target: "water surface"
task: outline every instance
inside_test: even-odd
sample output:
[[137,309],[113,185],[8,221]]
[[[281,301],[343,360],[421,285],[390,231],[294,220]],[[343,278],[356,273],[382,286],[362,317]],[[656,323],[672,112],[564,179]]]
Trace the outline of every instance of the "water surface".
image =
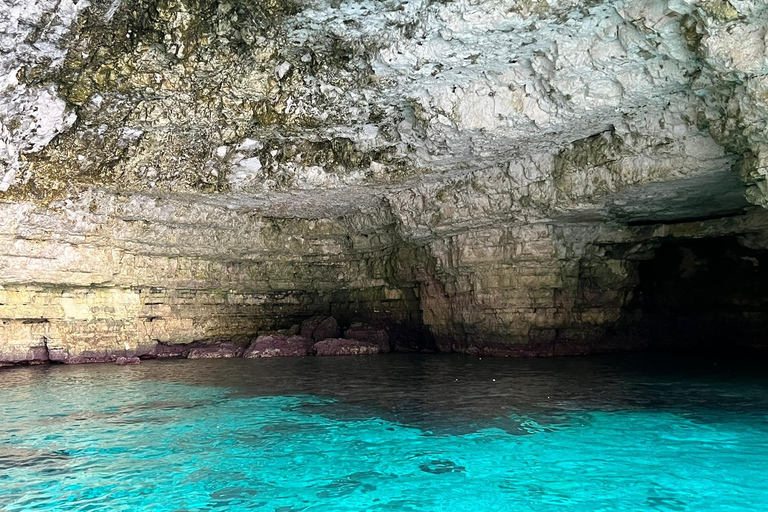
[[340,511],[652,511],[764,511],[768,500],[768,376],[763,365],[665,357],[636,356],[515,360],[445,356],[389,355],[360,357],[146,362],[136,367],[91,365],[20,368],[0,371],[0,511]]

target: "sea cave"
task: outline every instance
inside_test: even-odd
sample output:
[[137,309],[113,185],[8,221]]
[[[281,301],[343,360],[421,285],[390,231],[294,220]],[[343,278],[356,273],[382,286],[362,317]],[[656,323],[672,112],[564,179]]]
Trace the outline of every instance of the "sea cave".
[[768,3],[758,0],[0,0],[0,511],[443,511],[551,510],[760,511],[768,500],[768,294]]

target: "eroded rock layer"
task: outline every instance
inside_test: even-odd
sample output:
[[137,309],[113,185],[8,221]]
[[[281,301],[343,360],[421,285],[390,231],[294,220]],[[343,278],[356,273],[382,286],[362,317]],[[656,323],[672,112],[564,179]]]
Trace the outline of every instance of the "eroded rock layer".
[[[719,291],[689,265],[699,260],[724,269],[730,256],[759,270],[766,244],[768,80],[768,5],[754,0],[558,0],[356,1],[37,0],[0,2],[0,362],[84,361],[148,355],[173,344],[234,342],[239,347],[258,335],[286,329],[314,315],[334,316],[344,330],[357,321],[386,326],[393,350],[435,350],[504,355],[552,355],[641,348],[680,336],[680,325],[659,330],[648,321],[670,326],[673,320],[659,313],[663,303],[694,319],[681,305],[698,289],[716,296]],[[764,348],[760,295],[749,287],[734,287],[706,307],[734,309],[717,317],[724,326],[748,315],[744,346]],[[664,263],[702,281],[664,302],[648,295],[663,293]],[[720,254],[699,239],[726,240],[731,252]]]

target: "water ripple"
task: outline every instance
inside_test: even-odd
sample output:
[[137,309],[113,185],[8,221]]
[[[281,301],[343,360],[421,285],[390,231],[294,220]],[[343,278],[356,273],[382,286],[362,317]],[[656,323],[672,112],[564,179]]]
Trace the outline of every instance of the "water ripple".
[[213,361],[144,364],[124,374],[107,365],[16,369],[3,373],[0,397],[0,508],[3,512],[40,511],[180,512],[205,511],[505,511],[661,511],[732,512],[761,511],[768,498],[768,378],[754,366],[713,369],[707,361],[665,361],[622,358],[517,361],[451,357],[393,356],[364,358]]

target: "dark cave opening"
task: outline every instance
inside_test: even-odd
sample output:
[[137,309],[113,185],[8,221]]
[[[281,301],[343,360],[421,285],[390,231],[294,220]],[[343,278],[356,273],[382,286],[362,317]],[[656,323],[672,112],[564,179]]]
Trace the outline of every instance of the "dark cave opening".
[[639,329],[651,350],[696,353],[742,354],[752,352],[765,352],[768,346],[768,249],[742,236],[723,237],[666,241],[657,249],[653,258],[640,262],[638,270],[639,284],[635,291],[635,306],[642,311]]

